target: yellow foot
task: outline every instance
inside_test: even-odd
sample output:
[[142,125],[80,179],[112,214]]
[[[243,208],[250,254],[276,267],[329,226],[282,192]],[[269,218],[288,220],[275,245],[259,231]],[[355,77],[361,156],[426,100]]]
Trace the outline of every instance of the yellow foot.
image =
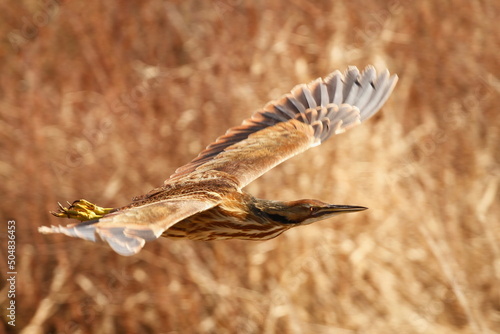
[[69,207],[67,208],[63,207],[60,203],[58,203],[60,208],[59,211],[51,211],[50,213],[55,216],[61,218],[70,218],[77,219],[81,221],[86,221],[100,218],[114,210],[113,208],[103,208],[98,206],[83,199],[74,201],[71,205],[68,201]]

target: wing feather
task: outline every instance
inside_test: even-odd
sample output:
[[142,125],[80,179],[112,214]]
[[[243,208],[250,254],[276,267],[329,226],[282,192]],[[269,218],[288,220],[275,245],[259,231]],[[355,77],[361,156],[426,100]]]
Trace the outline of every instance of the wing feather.
[[39,232],[46,234],[57,233],[61,233],[72,237],[76,237],[96,242],[98,240],[96,236],[107,243],[119,254],[129,256],[138,253],[143,247],[146,241],[150,241],[158,238],[166,230],[181,220],[194,214],[208,209],[217,205],[218,201],[202,200],[196,199],[190,196],[185,196],[156,202],[135,207],[109,214],[102,218],[95,220],[61,226],[40,227]]
[[199,156],[189,163],[177,169],[165,183],[169,184],[188,174],[213,170],[222,171],[236,177],[239,181],[240,188],[283,161],[314,146],[318,145],[333,135],[341,133],[367,119],[377,112],[388,98],[398,80],[396,75],[391,76],[387,70],[378,75],[372,66],[368,66],[361,74],[356,67],[349,67],[343,76],[338,70],[332,73],[324,79],[317,79],[308,84],[301,84],[292,89],[291,93],[283,96],[278,100],[268,103],[262,110],[257,112],[239,126],[232,128],[201,152]]
[[251,134],[244,140],[236,143],[214,157],[209,161],[197,167],[195,173],[203,173],[213,170],[223,172],[232,176],[237,178],[239,188],[242,188],[255,179],[267,171],[283,161],[313,146],[316,141],[313,127],[297,120],[291,120],[287,122],[281,122],[271,127],[265,128],[257,132]]
[[343,78],[342,74],[337,70],[336,70],[324,79],[326,86],[327,84],[327,89],[330,103],[338,105],[342,104],[343,98],[343,87],[344,83],[342,78]]

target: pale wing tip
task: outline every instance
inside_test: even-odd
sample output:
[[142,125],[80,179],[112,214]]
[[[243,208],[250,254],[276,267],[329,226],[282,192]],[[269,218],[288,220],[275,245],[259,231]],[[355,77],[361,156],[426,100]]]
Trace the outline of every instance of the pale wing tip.
[[76,237],[95,242],[96,241],[95,232],[95,228],[91,225],[80,225],[69,227],[65,227],[60,225],[58,226],[43,226],[38,228],[39,233],[46,234],[54,234],[58,233],[66,235],[72,237]]
[[120,255],[129,256],[139,253],[144,246],[146,241],[149,241],[157,238],[162,234],[146,229],[134,229],[123,227],[108,227],[96,226],[93,224],[81,224],[70,227],[58,226],[43,226],[38,228],[38,231],[43,234],[53,234],[60,233],[71,237],[75,237],[95,242],[97,241],[96,234],[104,241],[109,244],[112,249]]
[[361,116],[361,120],[364,121],[368,119],[378,112],[387,101],[392,93],[398,81],[399,77],[395,74],[391,75],[387,68],[379,78],[378,84],[381,86],[377,87],[379,93],[375,94],[374,101],[362,109]]
[[[378,112],[389,98],[395,87],[399,77],[395,74],[391,74],[387,68],[381,71],[377,76],[375,68],[371,65],[368,65],[358,77],[356,82],[360,89],[351,89],[355,93],[350,95],[348,101],[344,101],[359,108],[362,122],[368,119]],[[351,86],[355,86],[351,83],[346,83]]]
[[144,247],[146,240],[138,236],[129,235],[125,232],[126,228],[121,227],[117,228],[99,228],[97,232],[102,240],[108,243],[113,250],[119,254],[125,256],[129,256],[137,254]]
[[47,226],[42,226],[38,228],[38,232],[44,234],[48,234],[57,233],[59,232],[54,232],[53,230],[54,226],[49,227]]

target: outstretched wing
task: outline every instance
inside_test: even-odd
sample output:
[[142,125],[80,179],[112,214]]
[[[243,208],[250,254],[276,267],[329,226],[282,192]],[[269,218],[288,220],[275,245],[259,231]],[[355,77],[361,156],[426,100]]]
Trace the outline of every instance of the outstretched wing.
[[122,255],[133,255],[139,252],[142,248],[146,241],[150,241],[160,237],[163,232],[179,221],[198,212],[206,210],[216,205],[218,201],[206,199],[197,199],[193,196],[188,195],[150,203],[135,207],[129,208],[109,214],[102,218],[90,221],[62,226],[40,227],[38,231],[45,234],[56,233],[61,233],[70,236],[97,242],[97,235],[104,241],[108,243],[116,252]]
[[263,110],[257,112],[240,126],[232,128],[203,151],[192,161],[176,170],[164,183],[169,184],[188,174],[215,170],[227,173],[237,178],[241,188],[282,162],[312,147],[319,145],[331,136],[343,132],[367,119],[377,112],[387,100],[397,81],[397,75],[390,76],[388,69],[377,75],[373,66],[368,66],[361,74],[356,67],[349,67],[343,76],[338,70],[323,79],[317,79],[308,84],[298,85],[288,94],[275,101],[268,103]]

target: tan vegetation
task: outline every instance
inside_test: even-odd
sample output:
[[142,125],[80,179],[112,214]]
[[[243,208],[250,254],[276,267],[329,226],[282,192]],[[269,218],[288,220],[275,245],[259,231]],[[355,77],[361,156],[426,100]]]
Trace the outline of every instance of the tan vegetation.
[[[500,330],[500,146],[500,61],[499,1],[280,1],[217,0],[212,2],[147,0],[123,2],[99,1],[69,2],[23,1],[1,5],[0,146],[0,182],[2,186],[1,223],[15,218],[17,243],[16,329],[25,327],[24,333],[493,333]],[[365,124],[277,167],[246,189],[258,197],[283,200],[314,198],[333,203],[368,206],[370,210],[296,229],[268,242],[229,241],[203,242],[160,240],[149,244],[137,257],[121,257],[104,246],[60,236],[45,236],[36,232],[39,226],[57,223],[47,211],[56,209],[56,202],[84,198],[104,206],[119,206],[158,185],[179,166],[189,161],[205,146],[267,102],[289,91],[295,85],[353,64],[361,68],[370,63],[399,74],[400,80],[392,97],[380,113]],[[6,246],[0,247],[2,283],[6,271]],[[0,292],[2,311],[8,303],[5,287]],[[6,244],[5,228],[1,230],[2,245]],[[6,331],[16,330],[4,323]]]

